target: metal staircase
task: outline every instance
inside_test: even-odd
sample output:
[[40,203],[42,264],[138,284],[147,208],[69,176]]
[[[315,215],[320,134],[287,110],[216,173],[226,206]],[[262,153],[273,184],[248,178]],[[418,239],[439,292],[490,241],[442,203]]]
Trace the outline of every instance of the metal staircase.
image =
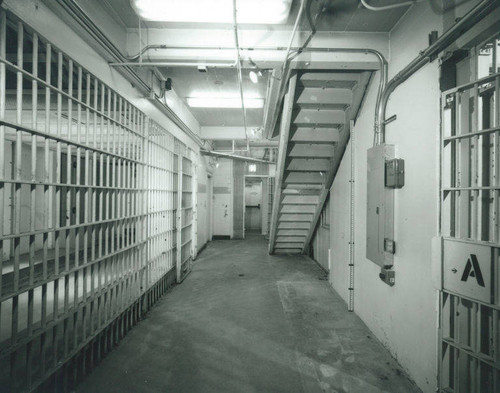
[[302,71],[292,73],[284,100],[279,131],[280,135],[276,174],[275,193],[272,215],[269,248],[270,253],[300,253],[306,250],[313,235],[320,214],[349,139],[351,122],[356,118],[372,72],[334,71]]

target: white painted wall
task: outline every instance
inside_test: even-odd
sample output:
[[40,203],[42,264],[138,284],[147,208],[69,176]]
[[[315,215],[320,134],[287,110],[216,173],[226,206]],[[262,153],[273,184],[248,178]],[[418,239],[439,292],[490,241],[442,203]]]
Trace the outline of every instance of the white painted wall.
[[[397,114],[397,120],[387,126],[387,142],[397,146],[397,156],[405,159],[406,171],[406,183],[403,189],[396,190],[395,215],[395,239],[397,243],[397,252],[395,256],[396,285],[391,288],[379,279],[380,268],[365,257],[366,251],[366,219],[367,149],[373,145],[373,123],[378,75],[372,81],[367,97],[355,127],[355,210],[355,311],[397,359],[424,392],[434,392],[436,385],[436,352],[437,318],[436,303],[437,295],[431,283],[431,238],[437,235],[438,187],[438,140],[440,120],[439,113],[439,77],[438,62],[434,61],[422,69],[396,90],[388,104],[387,117]],[[331,222],[332,266],[330,281],[335,290],[347,301],[348,293],[349,192],[350,156],[349,145],[331,191]],[[432,30],[442,31],[441,17],[433,13],[426,2],[419,2],[403,19],[390,34],[390,47],[389,78],[393,76],[415,57],[419,51],[428,47],[428,33]]]
[[207,157],[199,155],[197,163],[197,212],[198,216],[197,241],[198,251],[206,244],[209,239],[209,229],[210,221],[208,216],[209,212],[209,202],[208,196],[210,195],[209,190],[207,166]]
[[[331,220],[330,197],[327,201],[324,206],[322,214],[319,218],[319,222],[315,233],[312,239],[312,255],[315,261],[321,265],[325,270],[329,271],[329,266],[328,257],[330,246],[330,227],[329,223]],[[347,201],[347,204],[344,200],[344,209],[349,206]],[[324,215],[327,214],[328,216]]]
[[213,181],[213,236],[233,236],[233,160],[221,159],[220,158],[218,167],[214,170]]

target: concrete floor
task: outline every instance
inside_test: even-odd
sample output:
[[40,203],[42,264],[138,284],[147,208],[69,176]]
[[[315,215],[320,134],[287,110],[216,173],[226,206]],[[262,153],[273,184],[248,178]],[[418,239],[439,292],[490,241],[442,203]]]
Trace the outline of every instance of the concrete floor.
[[232,241],[222,240],[211,242],[194,263],[193,271],[181,285],[173,288],[158,304],[123,340],[102,362],[78,388],[78,392],[218,392],[352,392],[359,393],[382,392],[419,392],[418,388],[410,381],[397,363],[375,338],[357,316],[346,311],[346,305],[325,280],[325,274],[313,261],[301,256],[268,256],[266,239],[258,235],[250,235],[246,241]]

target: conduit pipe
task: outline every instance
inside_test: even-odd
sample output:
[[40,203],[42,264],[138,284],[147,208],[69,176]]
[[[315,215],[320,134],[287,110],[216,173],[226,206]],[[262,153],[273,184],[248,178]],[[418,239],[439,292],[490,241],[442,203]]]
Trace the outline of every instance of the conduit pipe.
[[[188,46],[166,45],[149,45],[142,50],[142,55],[147,50],[155,49],[172,50],[209,50],[214,51],[229,50],[234,51],[234,47],[206,46]],[[240,46],[240,51],[285,51],[289,48],[284,46],[244,47]],[[297,52],[334,51],[340,48],[318,47],[291,47],[290,52],[294,51]],[[133,55],[135,56],[125,58],[132,64],[140,64],[137,62],[132,61],[138,58],[139,54]],[[129,63],[110,63],[108,64],[116,66]],[[350,48],[352,49],[366,51],[366,49]],[[146,64],[151,64],[147,62],[143,62]],[[254,67],[257,64],[253,63]]]
[[223,63],[191,62],[118,62],[116,63],[109,63],[109,65],[115,67],[119,66],[128,67],[201,67],[212,67],[229,68],[233,68],[237,66],[236,62],[228,63]]
[[[275,140],[258,139],[254,140],[250,139],[249,142],[249,146],[251,147],[264,148],[278,148],[279,146],[279,141]],[[213,149],[216,151],[223,152],[227,152],[232,151],[230,152],[239,151],[246,151],[246,150],[242,148],[238,148],[233,146],[233,148],[231,149]]]
[[284,76],[287,66],[288,66],[289,56],[295,35],[303,13],[305,7],[304,6],[307,0],[301,0],[300,6],[295,22],[290,38],[286,53],[284,59],[282,67],[282,72],[280,77],[282,78]]
[[376,111],[375,132],[374,139],[376,144],[380,144],[385,142],[385,120],[386,110],[389,98],[393,91],[400,85],[437,55],[451,44],[471,27],[489,14],[492,10],[500,5],[499,0],[483,0],[473,8],[454,25],[439,37],[435,42],[422,52],[402,70],[388,82],[382,92],[380,100],[377,100]]
[[274,164],[273,162],[262,159],[231,154],[201,149],[200,152],[203,155],[213,156],[213,157],[229,159],[240,161],[241,161],[270,164]]
[[238,78],[239,89],[240,93],[243,117],[244,123],[245,136],[247,145],[247,149],[249,152],[249,143],[247,127],[246,108],[245,109],[243,90],[242,75],[240,57],[240,53],[238,33],[237,22],[237,13],[236,0],[233,0],[233,25],[235,41],[236,49],[236,58]]
[[215,50],[234,50],[234,48],[218,47],[192,47],[174,46],[170,46],[163,44],[150,44],[141,49],[137,54],[130,56],[123,56],[128,61],[121,63],[110,63],[111,66],[184,66],[188,67],[189,66],[224,67],[232,68],[237,66],[237,60],[229,63],[227,62],[218,63],[214,62],[213,63],[201,62],[155,62],[143,62],[142,57],[145,53],[151,50],[163,49],[164,50]]
[[361,0],[361,2],[365,8],[366,8],[373,11],[382,11],[402,7],[413,5],[414,3],[418,1],[418,0],[411,1],[407,1],[390,5],[384,6],[377,6],[377,7],[369,5],[366,1],[367,0]]
[[354,294],[355,288],[354,284],[355,278],[355,271],[354,267],[355,261],[355,146],[355,132],[354,123],[351,119],[350,133],[351,131],[350,140],[350,162],[351,166],[350,171],[350,220],[349,243],[349,263],[348,268],[349,272],[348,293],[348,311],[353,312],[354,310]]
[[[375,56],[379,62],[380,74],[380,78],[376,102],[375,121],[375,137],[379,134],[380,125],[385,120],[380,120],[381,113],[380,109],[381,105],[382,95],[387,84],[388,74],[388,64],[383,54],[376,50],[368,48],[335,48],[323,47],[311,48],[291,47],[289,52],[314,53],[351,53],[370,54]],[[139,66],[143,67],[148,66],[191,66],[204,65],[200,63],[178,63],[156,62],[143,62],[142,64],[137,62],[119,62],[114,63],[110,63],[110,66]],[[143,49],[143,53],[148,50],[155,49],[174,49],[227,50],[234,50],[234,48],[212,46],[202,47],[169,46],[165,45],[149,45]],[[287,50],[288,54],[288,48],[277,46],[279,47],[257,47],[252,49],[256,51],[280,51]],[[231,65],[220,63],[213,63],[213,67],[233,67],[232,62]],[[240,48],[240,50],[251,50],[252,48]],[[132,56],[132,58],[138,58],[139,54]]]

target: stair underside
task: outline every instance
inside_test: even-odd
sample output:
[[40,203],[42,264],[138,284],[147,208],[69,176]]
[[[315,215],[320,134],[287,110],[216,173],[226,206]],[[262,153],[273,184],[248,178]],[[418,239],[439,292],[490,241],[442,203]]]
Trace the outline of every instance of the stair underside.
[[286,152],[280,155],[283,162],[278,162],[278,170],[282,171],[278,187],[281,189],[277,206],[278,211],[274,230],[275,236],[271,238],[270,251],[277,253],[299,253],[303,252],[312,236],[316,222],[328,192],[329,184],[332,177],[333,163],[337,155],[343,154],[350,130],[350,121],[354,119],[358,111],[370,77],[370,72],[320,72],[305,71],[296,75],[294,91],[289,91],[288,107],[284,107],[282,119],[287,118],[284,111],[290,111],[288,124],[281,126],[281,132],[286,131],[288,137],[282,147],[280,141],[280,150],[286,147]]

